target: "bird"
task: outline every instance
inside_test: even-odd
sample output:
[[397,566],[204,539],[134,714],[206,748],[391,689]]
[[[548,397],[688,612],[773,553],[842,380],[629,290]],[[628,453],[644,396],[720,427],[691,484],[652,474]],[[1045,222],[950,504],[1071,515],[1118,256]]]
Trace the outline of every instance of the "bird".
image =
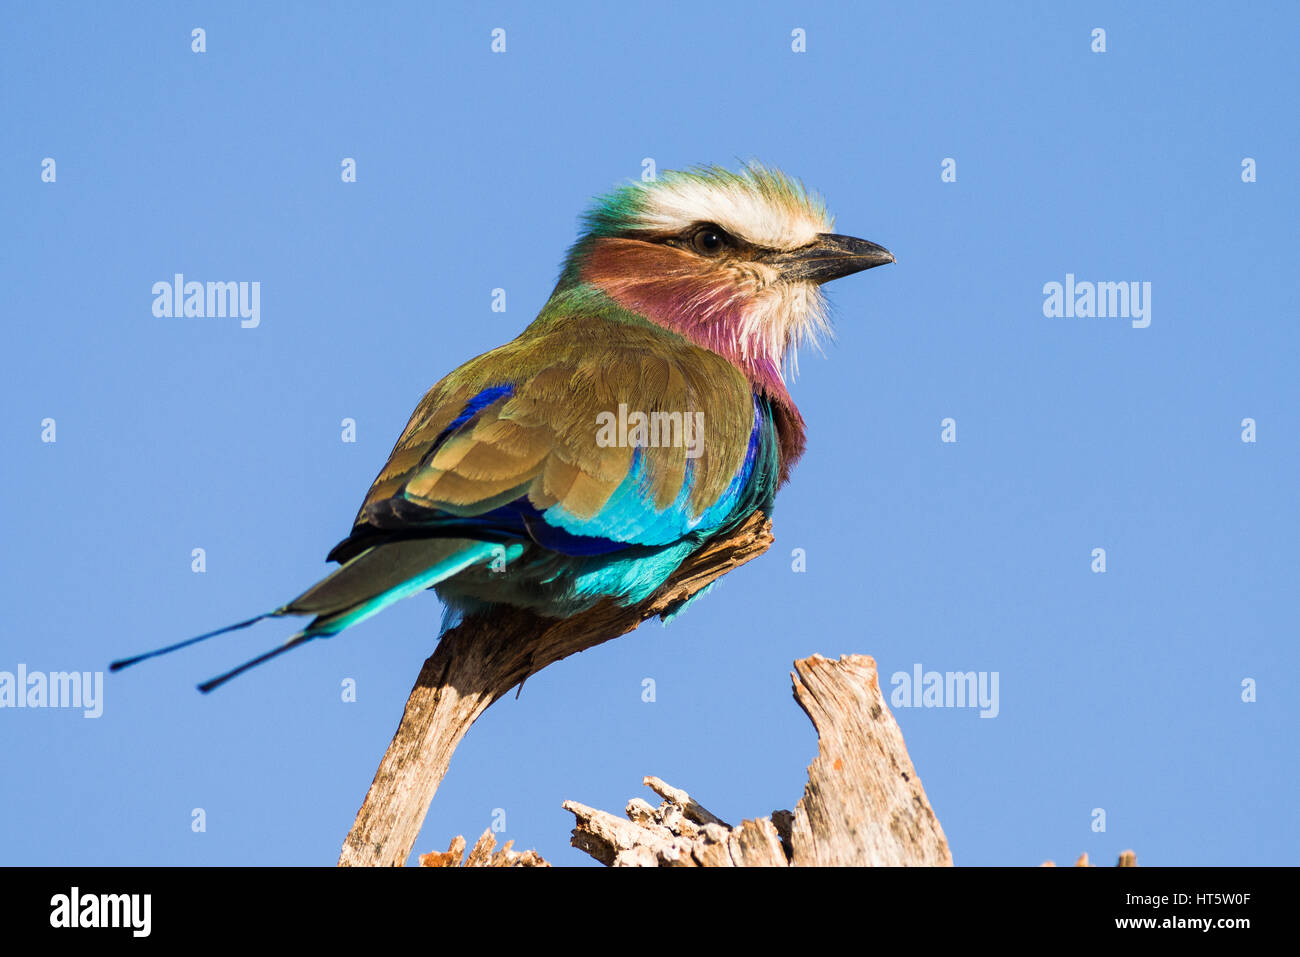
[[253,667],[314,639],[334,636],[430,587],[445,605],[443,631],[468,615],[506,605],[556,619],[577,615],[604,599],[631,606],[652,595],[690,555],[736,528],[757,510],[770,516],[775,497],[806,448],[806,425],[788,390],[801,343],[818,341],[830,331],[823,283],[896,261],[891,251],[873,242],[835,233],[823,198],[778,169],[751,160],[735,171],[711,165],[662,171],[654,179],[629,181],[597,197],[581,218],[579,236],[566,253],[556,285],[537,316],[516,338],[457,367],[422,397],[362,502],[349,533],[326,557],[340,567],[279,608],[178,643],[110,663],[114,671],[274,617],[304,617],[309,622],[282,644],[197,687],[206,693]]

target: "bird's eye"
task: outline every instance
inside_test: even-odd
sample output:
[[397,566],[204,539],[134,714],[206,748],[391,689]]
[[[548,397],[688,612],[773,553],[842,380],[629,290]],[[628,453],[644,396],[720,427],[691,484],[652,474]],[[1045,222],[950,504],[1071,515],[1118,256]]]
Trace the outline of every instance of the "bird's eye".
[[730,245],[729,237],[725,231],[715,226],[706,226],[697,230],[693,235],[691,241],[692,248],[701,255],[710,256],[716,256]]

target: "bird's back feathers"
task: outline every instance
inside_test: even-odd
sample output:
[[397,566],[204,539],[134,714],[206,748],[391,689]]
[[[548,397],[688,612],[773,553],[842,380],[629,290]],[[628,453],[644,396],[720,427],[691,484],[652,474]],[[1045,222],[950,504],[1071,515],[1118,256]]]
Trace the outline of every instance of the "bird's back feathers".
[[[617,307],[606,303],[604,313],[573,315],[550,308],[521,337],[464,365],[433,387],[420,403],[363,502],[351,535],[330,556],[342,560],[384,536],[426,533],[436,526],[466,527],[453,519],[483,518],[485,527],[500,519],[498,509],[516,507],[535,525],[537,521],[568,533],[631,545],[664,545],[680,537],[716,511],[745,462],[755,425],[754,398],[749,382],[730,362],[676,335],[643,322],[610,320]],[[602,417],[624,418],[633,413],[674,416],[674,422],[701,426],[694,450],[683,441],[639,447],[601,442]]]

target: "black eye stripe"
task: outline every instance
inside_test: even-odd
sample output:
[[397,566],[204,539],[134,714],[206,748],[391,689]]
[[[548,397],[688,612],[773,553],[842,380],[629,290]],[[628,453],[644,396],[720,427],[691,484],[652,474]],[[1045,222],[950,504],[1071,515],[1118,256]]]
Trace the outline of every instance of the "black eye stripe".
[[725,229],[712,222],[696,222],[674,234],[662,235],[651,240],[652,241],[694,252],[699,255],[710,256],[718,255],[726,250],[736,251],[747,255],[755,251],[751,245],[738,239]]

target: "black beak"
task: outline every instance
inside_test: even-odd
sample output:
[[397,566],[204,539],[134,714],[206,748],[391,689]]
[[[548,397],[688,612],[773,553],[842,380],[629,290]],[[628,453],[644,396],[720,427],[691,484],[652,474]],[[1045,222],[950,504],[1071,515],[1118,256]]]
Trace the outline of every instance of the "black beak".
[[827,233],[818,235],[814,242],[797,250],[776,253],[766,258],[766,262],[780,269],[783,278],[791,280],[812,281],[820,284],[880,265],[896,262],[895,257],[885,248],[874,243],[848,236]]

